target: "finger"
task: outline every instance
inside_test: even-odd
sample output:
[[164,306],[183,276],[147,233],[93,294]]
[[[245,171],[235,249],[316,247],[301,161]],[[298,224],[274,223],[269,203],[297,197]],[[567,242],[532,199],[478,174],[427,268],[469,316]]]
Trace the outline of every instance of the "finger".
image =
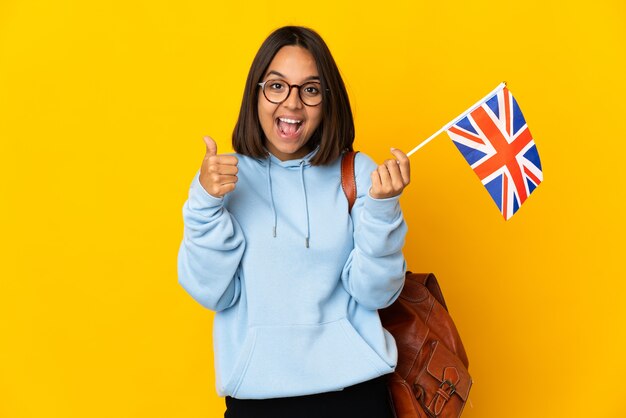
[[391,179],[389,171],[386,165],[387,164],[382,164],[380,165],[379,165],[377,170],[379,174],[381,180],[381,184],[383,188],[390,185],[391,183]]
[[205,143],[206,147],[206,156],[208,157],[217,155],[217,145],[213,139],[209,136],[204,136],[203,139]]
[[391,183],[395,191],[401,191],[405,186],[399,165],[398,160],[392,159],[384,161],[390,175]]
[[209,164],[218,165],[229,165],[236,166],[238,163],[238,158],[232,155],[214,155],[208,157]]
[[405,186],[410,183],[410,161],[408,156],[404,152],[400,150],[395,148],[391,148],[391,153],[395,156],[399,163],[399,166],[403,181]]
[[216,173],[212,173],[211,175],[211,179],[214,184],[220,186],[227,184],[235,183],[238,181],[238,177],[235,175],[224,175]]
[[209,166],[209,170],[210,172],[219,174],[224,175],[236,175],[238,172],[238,168],[236,165],[214,164],[210,164]]

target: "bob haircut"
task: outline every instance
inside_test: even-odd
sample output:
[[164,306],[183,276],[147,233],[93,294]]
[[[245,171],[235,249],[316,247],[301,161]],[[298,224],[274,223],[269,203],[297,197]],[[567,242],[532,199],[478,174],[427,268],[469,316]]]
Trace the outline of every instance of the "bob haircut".
[[232,137],[233,148],[237,153],[256,158],[264,158],[269,155],[265,145],[266,139],[258,118],[258,103],[260,91],[259,85],[275,55],[283,46],[299,46],[309,51],[315,60],[320,79],[322,94],[322,121],[307,143],[313,148],[319,145],[319,149],[311,161],[311,165],[326,165],[338,158],[344,150],[352,150],[355,133],[353,117],[347,92],[337,66],[326,44],[319,34],[309,28],[296,26],[286,26],[273,31],[262,44],[253,61],[248,74],[239,115]]

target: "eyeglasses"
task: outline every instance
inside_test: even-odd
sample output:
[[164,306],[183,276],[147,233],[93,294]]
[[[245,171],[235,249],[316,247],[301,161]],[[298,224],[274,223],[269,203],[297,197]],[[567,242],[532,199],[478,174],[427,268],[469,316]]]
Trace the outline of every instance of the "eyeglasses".
[[321,86],[319,82],[308,82],[301,85],[292,85],[280,79],[271,79],[258,84],[261,88],[266,99],[270,102],[276,104],[280,104],[287,100],[293,88],[297,88],[300,100],[307,106],[316,106],[320,104],[322,100]]

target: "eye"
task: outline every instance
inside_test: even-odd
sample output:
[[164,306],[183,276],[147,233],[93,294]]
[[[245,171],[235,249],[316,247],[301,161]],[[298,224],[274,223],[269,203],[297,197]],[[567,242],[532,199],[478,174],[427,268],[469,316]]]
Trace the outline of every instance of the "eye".
[[306,85],[302,87],[303,92],[308,96],[316,96],[320,94],[320,88],[318,84],[306,84]]
[[272,91],[276,91],[277,92],[282,90],[286,88],[286,87],[285,83],[281,81],[272,80],[267,82],[270,90]]

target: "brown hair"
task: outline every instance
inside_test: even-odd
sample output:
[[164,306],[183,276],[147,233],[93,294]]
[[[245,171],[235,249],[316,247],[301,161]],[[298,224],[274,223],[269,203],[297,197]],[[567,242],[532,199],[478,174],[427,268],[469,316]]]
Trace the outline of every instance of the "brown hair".
[[300,46],[309,51],[314,57],[319,74],[322,91],[322,121],[307,143],[315,147],[319,144],[320,148],[311,161],[311,165],[322,165],[330,163],[340,156],[343,150],[352,150],[355,133],[352,113],[347,92],[337,66],[326,44],[318,33],[309,28],[296,26],[286,26],[276,30],[263,42],[252,63],[247,79],[239,115],[232,137],[233,148],[238,153],[257,158],[269,155],[264,147],[265,137],[259,121],[258,112],[259,83],[277,52],[284,46]]

